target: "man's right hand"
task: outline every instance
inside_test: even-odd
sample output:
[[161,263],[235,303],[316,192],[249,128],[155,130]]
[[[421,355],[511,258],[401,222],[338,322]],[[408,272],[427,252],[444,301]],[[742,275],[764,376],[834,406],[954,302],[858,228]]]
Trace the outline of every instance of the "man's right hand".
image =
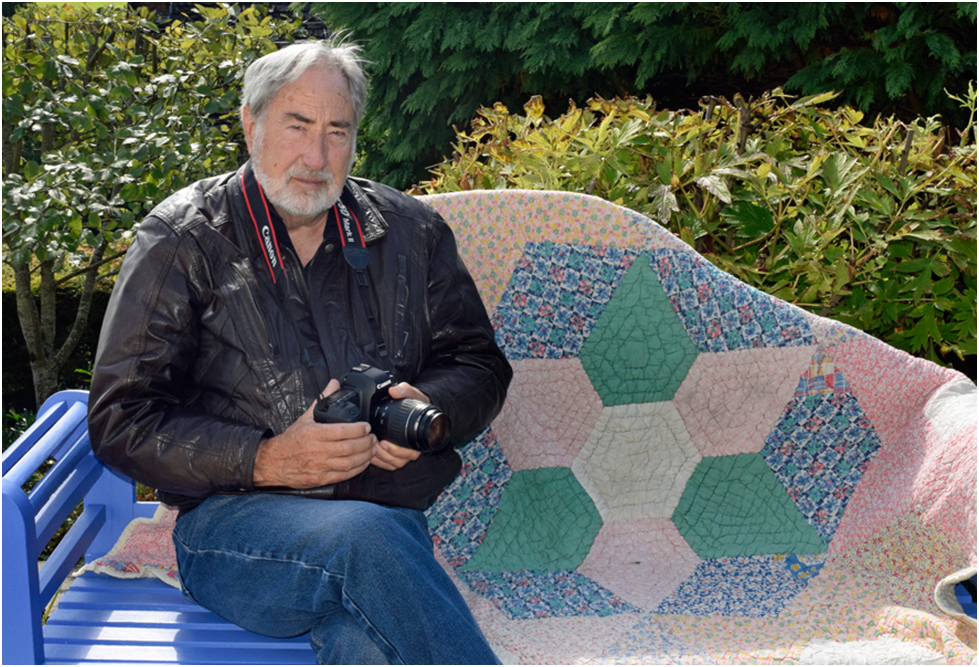
[[[369,424],[362,422],[342,424],[318,424],[313,417],[314,404],[294,423],[282,433],[261,442],[256,454],[253,476],[255,486],[282,486],[299,489],[313,488],[343,481],[353,477],[367,468],[376,452],[377,438],[371,433]],[[338,381],[332,379],[324,392],[327,396],[340,388]]]

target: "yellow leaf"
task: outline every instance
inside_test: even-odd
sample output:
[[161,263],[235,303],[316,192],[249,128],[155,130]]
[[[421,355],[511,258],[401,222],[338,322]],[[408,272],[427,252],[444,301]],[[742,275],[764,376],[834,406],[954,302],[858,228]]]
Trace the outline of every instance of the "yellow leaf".
[[540,122],[543,117],[545,107],[542,101],[542,97],[539,95],[535,95],[524,105],[524,109],[529,120],[536,124]]
[[756,171],[757,176],[762,179],[767,177],[771,170],[771,166],[766,162],[762,162],[758,167]]
[[855,125],[859,123],[864,117],[864,112],[848,107],[844,107],[844,112],[851,124]]

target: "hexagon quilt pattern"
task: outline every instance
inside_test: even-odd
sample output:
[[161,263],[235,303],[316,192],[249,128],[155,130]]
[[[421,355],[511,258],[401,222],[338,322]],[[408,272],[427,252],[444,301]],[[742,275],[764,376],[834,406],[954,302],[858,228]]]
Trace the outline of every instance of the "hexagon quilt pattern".
[[687,482],[701,458],[686,432],[683,421],[671,402],[645,404],[618,405],[606,408],[596,423],[592,433],[571,468],[591,495],[604,520],[670,517],[679,502]]
[[[838,532],[849,550],[866,522],[886,513],[865,488],[883,488],[888,471],[878,469],[881,458],[898,462],[896,426],[886,418],[898,408],[872,381],[876,360],[853,361],[854,350],[868,348],[870,338],[851,328],[807,314],[720,271],[662,229],[628,210],[565,193],[494,192],[445,196],[443,211],[473,247],[466,250],[501,346],[516,371],[505,408],[492,426],[461,451],[464,470],[427,513],[435,546],[468,598],[492,643],[528,662],[570,663],[587,659],[561,636],[580,627],[598,643],[586,657],[599,662],[656,662],[655,657],[756,660],[751,635],[778,643],[789,623],[807,625],[808,611],[833,604],[836,587],[858,580],[834,564]],[[869,631],[857,596],[818,619],[846,636]],[[877,342],[894,364],[920,376],[921,386],[901,386],[923,406],[939,379]],[[900,555],[886,554],[881,582],[910,567]],[[719,632],[704,641],[692,619],[708,617]],[[856,504],[861,527],[855,527],[851,506]],[[792,661],[785,651],[767,657]],[[479,245],[488,233],[493,244]]]
[[649,255],[643,254],[624,277],[594,325],[580,352],[581,363],[606,406],[668,401],[673,397],[697,357],[698,351],[673,309],[649,262]]

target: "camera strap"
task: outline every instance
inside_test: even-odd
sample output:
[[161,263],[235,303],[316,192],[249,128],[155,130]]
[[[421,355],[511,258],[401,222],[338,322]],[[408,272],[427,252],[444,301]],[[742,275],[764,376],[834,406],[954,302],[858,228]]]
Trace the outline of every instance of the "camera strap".
[[280,250],[269,207],[262,188],[250,169],[240,169],[239,175],[246,206],[265,260],[274,284],[278,287],[287,283]]
[[[357,184],[348,179],[340,199],[336,203],[331,212],[339,231],[345,260],[354,272],[355,277],[362,299],[375,342],[377,352],[384,366],[387,366],[388,354],[377,315],[375,301],[370,288],[367,269],[370,258],[360,217],[374,213],[370,206],[361,206],[361,197],[366,203],[366,196]],[[358,210],[362,216],[356,215]]]

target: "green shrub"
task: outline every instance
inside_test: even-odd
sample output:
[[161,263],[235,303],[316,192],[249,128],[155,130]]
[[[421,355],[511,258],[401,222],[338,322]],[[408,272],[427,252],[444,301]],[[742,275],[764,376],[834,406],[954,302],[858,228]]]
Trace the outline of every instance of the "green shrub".
[[[540,98],[533,98],[518,116],[501,105],[482,109],[470,132],[459,132],[455,157],[434,168],[432,178],[414,191],[431,193],[480,188],[527,188],[587,192],[640,212],[657,221],[720,267],[762,290],[817,313],[854,325],[900,348],[935,361],[976,355],[976,143],[968,127],[955,145],[935,119],[921,119],[909,125],[880,117],[866,127],[862,112],[849,107],[830,110],[821,107],[833,94],[793,100],[777,90],[754,103],[712,98],[694,112],[657,110],[650,99],[589,100],[586,109],[574,108],[554,120],[547,118]],[[975,113],[975,90],[971,87],[965,103]]]

